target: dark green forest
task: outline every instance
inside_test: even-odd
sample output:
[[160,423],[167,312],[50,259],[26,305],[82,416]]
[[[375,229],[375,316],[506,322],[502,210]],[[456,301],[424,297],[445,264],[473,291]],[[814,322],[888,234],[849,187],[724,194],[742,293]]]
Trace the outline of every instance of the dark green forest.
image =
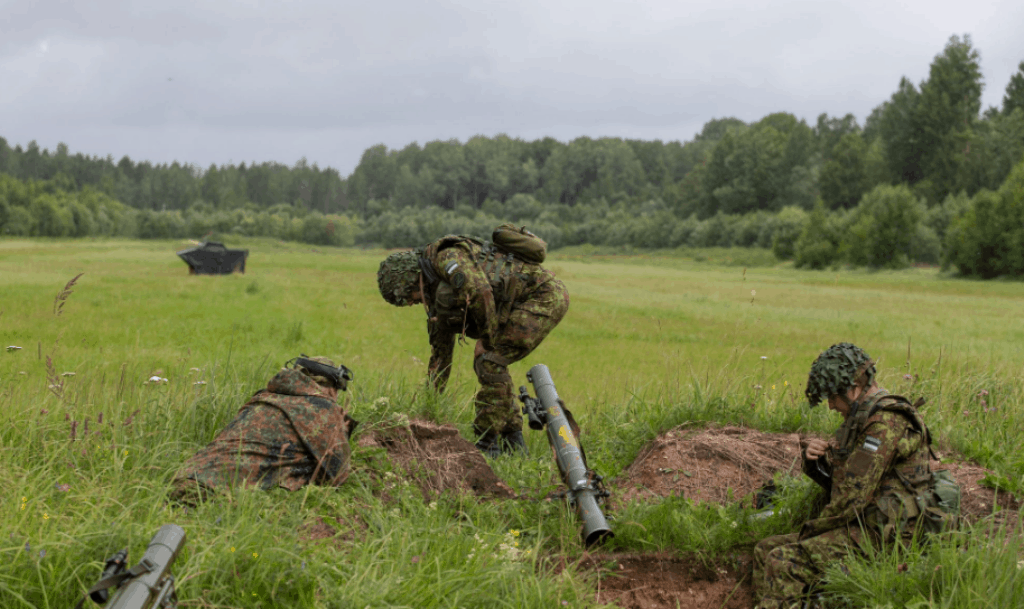
[[229,238],[233,233],[331,245],[377,245],[392,248],[420,245],[448,232],[486,235],[501,221],[526,225],[546,239],[551,248],[585,244],[627,248],[762,247],[802,268],[826,268],[842,264],[893,269],[915,263],[938,264],[975,277],[1024,276],[1024,60],[1006,86],[1001,106],[981,110],[982,77],[979,54],[968,35],[952,37],[932,61],[927,79],[917,84],[903,77],[890,98],[877,106],[861,126],[853,115],[820,115],[813,125],[786,112],[773,113],[749,124],[734,118],[711,119],[691,141],[645,141],[615,138],[525,141],[503,135],[409,144],[398,151],[379,144],[366,150],[350,176],[302,160],[290,167],[279,163],[197,166],[72,155],[63,143],[51,152],[34,143],[12,147],[0,137],[0,236],[120,236],[140,238]]

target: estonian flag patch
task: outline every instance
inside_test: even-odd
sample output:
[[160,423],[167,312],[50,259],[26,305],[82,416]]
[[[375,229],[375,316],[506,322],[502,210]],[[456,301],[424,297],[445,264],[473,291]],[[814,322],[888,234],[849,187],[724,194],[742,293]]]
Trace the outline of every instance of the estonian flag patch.
[[880,440],[871,436],[867,436],[865,441],[862,447],[865,450],[872,452],[876,452],[880,446]]

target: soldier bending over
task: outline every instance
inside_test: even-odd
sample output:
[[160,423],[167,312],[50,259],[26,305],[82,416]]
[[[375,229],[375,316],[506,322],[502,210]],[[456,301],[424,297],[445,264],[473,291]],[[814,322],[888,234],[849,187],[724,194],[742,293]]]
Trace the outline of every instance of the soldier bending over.
[[[506,452],[526,449],[522,433],[522,417],[515,403],[515,393],[508,366],[530,354],[566,314],[569,304],[568,293],[563,283],[539,264],[523,261],[519,256],[498,250],[491,244],[470,237],[448,236],[418,249],[393,254],[383,261],[378,272],[379,289],[384,299],[393,305],[401,307],[423,302],[427,310],[431,355],[428,370],[429,378],[438,391],[443,391],[449,376],[456,334],[462,334],[477,339],[473,367],[481,386],[475,397],[476,415],[473,428],[478,437],[477,447],[492,458]],[[521,228],[523,236],[535,237]]]

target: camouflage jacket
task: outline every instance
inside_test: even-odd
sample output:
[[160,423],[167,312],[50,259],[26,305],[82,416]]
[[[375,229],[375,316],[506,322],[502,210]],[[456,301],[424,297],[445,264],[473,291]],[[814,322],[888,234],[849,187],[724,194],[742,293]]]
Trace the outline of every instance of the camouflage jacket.
[[494,348],[493,340],[500,332],[515,307],[527,301],[538,287],[554,279],[554,274],[537,264],[526,262],[497,252],[487,244],[477,240],[458,236],[447,236],[427,246],[420,255],[424,279],[424,297],[428,310],[428,331],[431,348],[429,370],[431,378],[438,387],[443,389],[449,375],[456,336],[460,334],[483,341],[486,351]]
[[845,457],[839,457],[844,451],[831,451],[832,467],[832,486],[829,501],[819,516],[803,525],[799,538],[805,539],[842,526],[858,527],[862,524],[890,539],[913,529],[914,520],[921,511],[914,497],[925,494],[930,477],[929,454],[927,431],[916,412],[907,404],[894,411],[899,398],[885,394],[876,400],[878,408],[846,442],[851,449]]
[[175,487],[218,488],[238,484],[251,484],[266,490],[279,486],[293,491],[309,483],[338,486],[347,478],[350,466],[349,419],[341,406],[337,404],[332,391],[326,389],[298,370],[284,368],[269,381],[266,389],[258,391],[211,443],[202,449],[179,470],[175,480]]

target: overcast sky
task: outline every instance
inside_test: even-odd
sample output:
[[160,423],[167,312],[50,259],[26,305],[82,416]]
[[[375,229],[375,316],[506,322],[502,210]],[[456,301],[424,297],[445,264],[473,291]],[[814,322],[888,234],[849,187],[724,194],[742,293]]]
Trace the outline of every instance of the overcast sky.
[[515,2],[412,0],[274,2],[213,0],[176,2],[0,0],[0,134],[12,146],[34,140],[51,151],[62,141],[74,152],[163,163],[175,160],[197,164],[275,161],[291,165],[301,157],[349,175],[365,148],[380,142],[397,149],[409,143],[503,133],[529,140],[550,135],[565,142],[581,135],[689,141],[708,119],[733,116],[749,122],[775,111],[791,112],[813,124],[818,114],[855,114],[860,122],[894,92],[902,75],[919,84],[951,35],[970,33],[984,72],[983,107],[1000,104],[1008,80],[1024,56],[1024,1],[893,0],[657,2],[519,0]]

